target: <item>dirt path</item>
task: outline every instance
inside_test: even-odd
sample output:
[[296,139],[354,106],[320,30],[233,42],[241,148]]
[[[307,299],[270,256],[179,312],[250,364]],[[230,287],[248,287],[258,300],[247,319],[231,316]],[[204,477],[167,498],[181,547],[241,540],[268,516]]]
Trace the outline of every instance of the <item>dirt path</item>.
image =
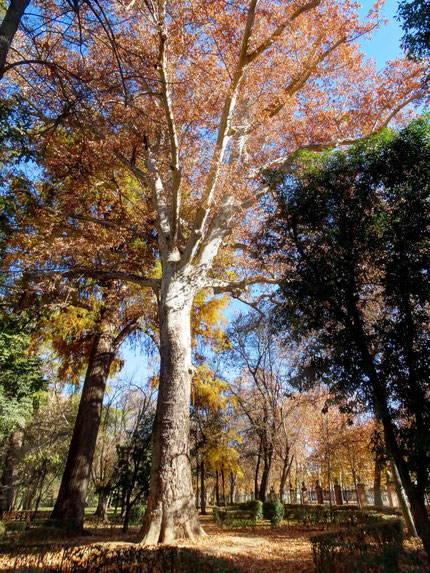
[[313,572],[312,550],[309,538],[316,531],[303,530],[285,524],[273,529],[268,525],[264,525],[242,529],[223,529],[215,525],[208,515],[207,517],[202,517],[203,526],[208,536],[196,542],[184,541],[177,543],[181,546],[195,547],[207,554],[230,559],[247,573],[286,572],[309,573]]

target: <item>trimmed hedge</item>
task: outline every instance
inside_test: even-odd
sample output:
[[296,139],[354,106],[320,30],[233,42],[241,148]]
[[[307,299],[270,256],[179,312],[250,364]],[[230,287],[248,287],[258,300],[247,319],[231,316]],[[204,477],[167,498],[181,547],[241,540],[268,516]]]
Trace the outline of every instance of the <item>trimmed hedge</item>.
[[304,525],[315,525],[329,523],[351,526],[356,526],[362,524],[369,525],[378,521],[384,516],[398,516],[402,514],[398,510],[391,508],[384,508],[384,510],[372,506],[361,509],[359,507],[350,505],[338,506],[333,506],[317,504],[308,505],[294,504],[284,504],[284,519],[289,520],[300,521]]
[[280,524],[283,518],[284,512],[284,505],[279,501],[275,500],[273,501],[267,501],[263,503],[263,515],[264,519],[270,520],[272,527]]
[[256,522],[263,517],[263,513],[262,509],[263,505],[261,501],[253,500],[238,505],[222,507],[222,508],[214,506],[213,511],[213,515],[215,522],[221,525],[227,525],[233,527],[241,527],[251,525],[255,525]]
[[[105,544],[93,544],[89,546],[35,546],[29,555],[26,546],[17,547],[14,552],[8,554],[8,559],[13,565],[13,571],[46,571],[68,573],[109,573],[115,571],[131,573],[185,573],[201,571],[208,573],[240,573],[240,569],[231,561],[226,558],[203,554],[198,550],[186,547],[162,546],[152,548],[135,545],[125,544],[110,547]],[[54,550],[57,554],[54,558]]]
[[256,521],[263,518],[263,503],[259,500],[253,500],[239,504],[240,509],[251,512],[252,519]]
[[394,571],[393,567],[402,551],[403,539],[403,525],[401,520],[397,518],[380,518],[378,522],[365,524],[340,531],[322,534],[311,537],[313,556],[316,573],[329,573],[333,571],[364,572],[378,570]]

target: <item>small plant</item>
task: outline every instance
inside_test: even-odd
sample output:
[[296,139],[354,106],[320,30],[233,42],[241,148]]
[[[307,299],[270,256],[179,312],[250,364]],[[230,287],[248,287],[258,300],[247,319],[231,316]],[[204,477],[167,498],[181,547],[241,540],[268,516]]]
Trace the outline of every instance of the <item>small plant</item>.
[[130,515],[130,524],[135,525],[139,525],[142,521],[144,517],[146,514],[146,506],[144,505],[135,505],[131,508]]
[[6,528],[3,522],[1,520],[0,523],[0,538],[4,536],[6,531]]
[[264,519],[270,520],[272,527],[279,525],[282,521],[284,512],[284,508],[283,504],[279,501],[275,500],[276,501],[267,501],[263,503],[263,515]]

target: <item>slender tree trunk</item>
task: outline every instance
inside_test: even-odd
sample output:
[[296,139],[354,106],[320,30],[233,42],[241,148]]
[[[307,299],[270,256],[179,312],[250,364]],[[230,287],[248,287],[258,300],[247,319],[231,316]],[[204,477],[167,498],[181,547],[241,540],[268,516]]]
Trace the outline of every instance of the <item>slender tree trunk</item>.
[[410,536],[417,537],[417,533],[410,509],[403,486],[402,486],[399,474],[395,463],[391,460],[391,466],[392,470],[397,494],[400,504],[408,533]]
[[378,508],[384,507],[383,506],[381,490],[381,468],[378,460],[376,456],[374,468],[374,505]]
[[215,488],[216,500],[216,504],[219,508],[220,504],[220,498],[219,479],[219,473],[217,469],[216,472],[216,484]]
[[99,332],[94,339],[73,434],[59,492],[51,518],[63,521],[74,529],[83,530],[84,511],[91,469],[101,417],[103,399],[110,368],[116,353],[115,340],[115,327],[111,318],[112,310],[104,308],[100,322]]
[[5,16],[0,26],[0,80],[2,79],[4,74],[6,61],[9,49],[25,11],[31,0],[11,0],[10,4],[6,11]]
[[3,512],[12,510],[15,496],[15,489],[14,487],[17,475],[16,464],[17,457],[22,445],[23,434],[21,430],[15,430],[10,435],[7,442],[6,453],[3,464],[3,470],[0,482],[0,517]]
[[206,515],[206,498],[205,477],[205,465],[203,459],[201,462],[200,475],[201,485],[200,485],[201,507],[201,514]]
[[272,457],[272,453],[271,446],[267,447],[264,447],[264,456],[263,454],[264,463],[259,492],[259,497],[260,501],[266,501],[269,482],[271,465]]
[[222,465],[221,470],[221,474],[222,492],[222,502],[225,507],[226,504],[225,485],[225,475],[224,468]]
[[416,489],[412,481],[408,466],[397,440],[396,431],[388,405],[387,389],[380,379],[369,351],[362,321],[354,300],[351,308],[354,321],[356,340],[361,351],[364,365],[369,378],[374,410],[377,418],[382,424],[384,431],[384,441],[390,455],[397,468],[400,480],[408,499],[417,532],[423,543],[426,553],[430,558],[430,520],[424,502],[424,498]]
[[259,450],[257,456],[257,461],[254,480],[254,493],[255,499],[259,499],[259,481],[258,483],[259,476],[259,472],[261,460],[261,458],[262,442],[260,440]]
[[141,542],[145,544],[169,543],[178,538],[190,538],[204,534],[199,522],[193,489],[190,456],[190,407],[191,381],[193,370],[191,359],[191,337],[190,318],[193,299],[193,294],[189,280],[174,268],[174,263],[165,263],[163,270],[163,279],[159,303],[160,350],[160,377],[156,416],[154,421],[153,440],[153,453],[151,469],[151,483],[148,504],[148,512],[141,533]]
[[230,503],[233,504],[234,502],[234,498],[235,484],[236,480],[235,476],[233,472],[230,472]]
[[287,445],[285,456],[283,460],[282,472],[281,474],[280,483],[279,498],[282,504],[284,501],[284,495],[285,487],[287,480],[288,476],[290,472],[292,460],[289,455],[290,449]]

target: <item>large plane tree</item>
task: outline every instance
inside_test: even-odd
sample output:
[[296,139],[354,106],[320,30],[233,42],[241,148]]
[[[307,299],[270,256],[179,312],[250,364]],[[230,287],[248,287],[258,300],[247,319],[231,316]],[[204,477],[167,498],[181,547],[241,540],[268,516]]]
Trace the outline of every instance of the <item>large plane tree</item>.
[[[134,269],[132,274],[120,256],[117,265],[71,268],[66,259],[60,273],[129,280],[153,291],[158,307],[161,364],[148,512],[141,540],[146,543],[169,542],[178,537],[202,535],[193,497],[189,451],[189,413],[192,366],[190,318],[194,297],[203,289],[236,294],[255,283],[276,281],[267,269],[259,268],[248,258],[247,243],[259,225],[258,199],[268,191],[261,174],[274,166],[288,171],[300,150],[322,150],[356,141],[378,131],[422,95],[418,64],[402,60],[392,62],[381,72],[361,54],[358,40],[378,25],[378,8],[371,12],[365,23],[360,22],[354,2],[332,0],[242,1],[104,1],[83,3],[77,21],[64,16],[52,0],[41,5],[39,16],[45,23],[38,36],[22,40],[13,53],[18,62],[11,77],[45,129],[34,131],[34,144],[39,147],[41,159],[53,170],[67,166],[70,170],[68,211],[56,215],[68,222],[72,216],[87,217],[89,225],[97,225],[94,209],[84,211],[80,197],[91,191],[80,183],[83,172],[96,164],[130,174],[127,180],[114,179],[99,188],[96,179],[90,185],[97,206],[97,192],[116,199],[115,207],[98,222],[104,226],[117,217],[125,200],[133,202],[133,231],[152,228],[160,272],[148,276]],[[129,235],[122,228],[116,230],[127,242]]]

